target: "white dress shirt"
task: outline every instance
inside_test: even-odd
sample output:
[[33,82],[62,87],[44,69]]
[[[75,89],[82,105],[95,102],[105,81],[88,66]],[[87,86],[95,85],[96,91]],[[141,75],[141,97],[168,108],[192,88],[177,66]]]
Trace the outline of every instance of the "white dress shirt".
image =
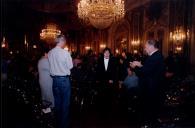
[[72,59],[70,53],[67,51],[58,46],[57,46],[51,50],[48,54],[48,57],[50,65],[50,72],[52,76],[65,76],[70,75],[70,70],[73,66]]
[[158,51],[159,50],[155,50],[148,55],[150,56],[154,54],[154,53]]
[[109,59],[104,58],[104,66],[106,71],[107,71]]

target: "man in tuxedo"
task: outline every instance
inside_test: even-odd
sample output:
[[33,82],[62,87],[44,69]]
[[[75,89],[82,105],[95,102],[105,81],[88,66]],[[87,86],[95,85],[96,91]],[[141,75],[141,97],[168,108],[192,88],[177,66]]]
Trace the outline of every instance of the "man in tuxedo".
[[113,83],[115,79],[115,73],[116,73],[115,71],[116,67],[114,58],[112,57],[111,56],[111,50],[109,48],[105,48],[103,51],[103,57],[100,58],[98,62],[97,69],[98,81],[106,83],[113,84]]
[[114,86],[116,71],[116,67],[115,60],[112,56],[111,58],[111,50],[109,48],[105,48],[103,51],[103,57],[102,57],[98,60],[97,71],[97,81],[99,81],[100,93],[101,97],[100,98],[100,107],[104,107],[101,109],[105,110],[104,114],[110,114],[108,113],[111,109],[114,98]]
[[158,43],[154,40],[148,40],[145,44],[144,50],[148,56],[144,63],[142,64],[141,62],[137,61],[130,62],[130,66],[135,70],[137,76],[139,77],[141,90],[141,99],[142,103],[141,107],[143,120],[147,125],[153,125],[155,124],[157,120],[157,116],[160,104],[160,98],[161,94],[159,93],[163,90],[161,90],[161,86],[163,82],[165,68],[164,66],[163,57],[161,53],[158,49]]

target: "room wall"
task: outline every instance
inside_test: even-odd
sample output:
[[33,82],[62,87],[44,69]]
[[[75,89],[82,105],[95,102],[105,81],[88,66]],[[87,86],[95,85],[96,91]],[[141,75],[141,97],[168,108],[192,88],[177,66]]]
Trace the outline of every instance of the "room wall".
[[191,42],[190,49],[191,47],[190,52],[190,58],[191,68],[192,70],[191,71],[194,75],[195,73],[195,2],[193,2],[193,4],[192,9],[193,7],[192,12],[192,32],[191,37],[192,35],[191,40]]

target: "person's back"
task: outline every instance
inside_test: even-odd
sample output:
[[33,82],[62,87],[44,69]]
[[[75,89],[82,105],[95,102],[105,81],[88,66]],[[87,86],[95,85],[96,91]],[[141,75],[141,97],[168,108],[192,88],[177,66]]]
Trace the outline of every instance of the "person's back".
[[[57,46],[51,50],[48,54],[51,67],[50,65],[50,71],[51,75],[62,76],[65,74],[70,75],[70,70],[68,70],[72,68],[72,60],[70,60],[70,58],[66,56],[70,56],[69,52]],[[70,64],[66,62],[70,62],[71,61],[71,64]]]
[[125,79],[123,83],[126,88],[129,89],[133,88],[138,86],[138,77],[134,74],[130,76],[128,75]]
[[136,108],[135,106],[137,105],[137,101],[136,99],[138,98],[134,98],[138,96],[139,89],[138,82],[138,78],[131,68],[132,67],[127,67],[127,71],[128,75],[126,77],[123,82],[123,84],[125,88],[124,92],[126,97],[126,98],[125,102],[126,100],[128,110],[135,110]]
[[78,57],[74,59],[73,60],[73,66],[76,67],[77,67],[78,64],[82,63],[82,60]]
[[56,46],[56,47],[51,50],[48,54],[48,56],[50,67],[50,73],[52,77],[53,81],[53,90],[55,105],[56,119],[57,123],[57,128],[67,128],[69,124],[68,122],[68,118],[70,101],[71,89],[70,80],[69,75],[70,77],[70,71],[72,68],[73,67],[72,58],[69,52],[65,50],[64,49],[64,48],[66,41],[65,37],[62,35],[58,35],[55,40]]
[[49,66],[49,62],[47,58],[43,57],[39,60],[38,64],[39,76],[39,82],[42,82],[49,78],[50,79],[52,80],[52,77],[51,79],[50,74],[49,70],[50,70]]
[[45,101],[51,103],[51,106],[49,107],[54,107],[54,99],[53,95],[52,86],[53,81],[50,75],[50,71],[49,71],[50,69],[49,62],[47,57],[43,57],[38,61],[38,65],[39,79],[39,84],[40,84],[42,99],[44,105]]

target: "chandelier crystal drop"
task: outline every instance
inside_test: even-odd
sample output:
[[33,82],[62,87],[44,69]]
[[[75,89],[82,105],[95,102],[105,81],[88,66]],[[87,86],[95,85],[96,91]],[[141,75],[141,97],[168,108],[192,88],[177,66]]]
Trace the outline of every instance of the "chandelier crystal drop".
[[100,29],[104,29],[108,27],[114,22],[116,22],[123,18],[124,18],[125,12],[124,5],[124,1],[122,0],[80,0],[80,1],[78,4],[78,17],[83,20],[83,21],[87,23],[91,23],[94,27]]

